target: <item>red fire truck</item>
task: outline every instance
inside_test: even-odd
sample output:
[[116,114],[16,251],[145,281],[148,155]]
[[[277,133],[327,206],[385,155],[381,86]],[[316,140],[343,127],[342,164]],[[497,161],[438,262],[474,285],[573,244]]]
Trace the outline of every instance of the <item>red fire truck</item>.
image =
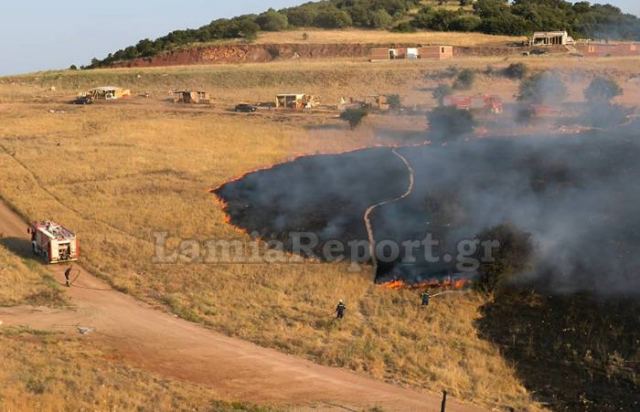
[[75,233],[52,221],[39,221],[32,223],[27,232],[31,235],[32,250],[34,254],[42,257],[45,262],[50,264],[77,261],[79,254],[78,242]]

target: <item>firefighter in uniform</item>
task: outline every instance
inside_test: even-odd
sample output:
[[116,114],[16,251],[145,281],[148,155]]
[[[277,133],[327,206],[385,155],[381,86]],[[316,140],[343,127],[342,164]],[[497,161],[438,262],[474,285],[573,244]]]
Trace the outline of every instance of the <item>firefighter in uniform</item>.
[[70,265],[65,271],[64,274],[66,283],[66,287],[71,287],[71,283],[70,280],[71,276],[72,268]]
[[339,303],[336,308],[336,315],[337,319],[341,319],[345,317],[344,316],[346,310],[346,306],[343,302],[343,300],[340,300]]
[[429,291],[424,291],[421,296],[421,300],[422,306],[428,306],[430,301],[430,296],[428,292]]

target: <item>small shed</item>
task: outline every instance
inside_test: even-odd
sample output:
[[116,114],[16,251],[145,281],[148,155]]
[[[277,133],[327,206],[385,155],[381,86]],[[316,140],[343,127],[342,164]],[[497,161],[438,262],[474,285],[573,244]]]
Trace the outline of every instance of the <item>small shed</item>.
[[275,104],[276,102],[276,108],[290,109],[295,110],[302,110],[306,108],[310,108],[314,107],[317,103],[316,98],[310,95],[302,93],[285,93],[276,95]]
[[423,46],[418,49],[419,58],[423,59],[427,59],[444,60],[453,58],[453,46],[445,46],[442,45],[438,46]]
[[530,46],[533,47],[538,46],[573,45],[575,42],[573,38],[569,36],[568,31],[550,31],[548,32],[535,32],[530,40]]
[[174,91],[174,103],[199,104],[210,104],[210,98],[209,94],[205,91],[181,90],[183,91]]
[[118,87],[112,86],[104,86],[102,87],[98,87],[90,90],[85,93],[85,97],[90,97],[95,100],[114,100],[129,97],[131,94],[130,90]]

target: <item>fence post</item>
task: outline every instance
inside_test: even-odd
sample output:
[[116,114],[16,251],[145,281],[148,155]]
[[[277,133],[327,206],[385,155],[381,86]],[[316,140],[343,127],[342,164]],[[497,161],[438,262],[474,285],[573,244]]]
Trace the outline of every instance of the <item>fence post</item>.
[[447,391],[445,390],[443,390],[443,397],[441,405],[441,412],[446,412],[447,393]]

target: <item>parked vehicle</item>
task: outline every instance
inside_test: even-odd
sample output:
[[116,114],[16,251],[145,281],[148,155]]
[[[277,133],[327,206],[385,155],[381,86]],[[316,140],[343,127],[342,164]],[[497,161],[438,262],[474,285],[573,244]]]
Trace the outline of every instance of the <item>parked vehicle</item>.
[[35,255],[42,257],[45,262],[49,264],[76,261],[79,256],[79,251],[78,242],[75,233],[52,221],[38,221],[32,223],[28,229],[28,232],[31,236],[32,250]]
[[255,105],[245,104],[238,104],[235,108],[235,112],[244,112],[248,113],[252,112],[256,112],[258,109]]

